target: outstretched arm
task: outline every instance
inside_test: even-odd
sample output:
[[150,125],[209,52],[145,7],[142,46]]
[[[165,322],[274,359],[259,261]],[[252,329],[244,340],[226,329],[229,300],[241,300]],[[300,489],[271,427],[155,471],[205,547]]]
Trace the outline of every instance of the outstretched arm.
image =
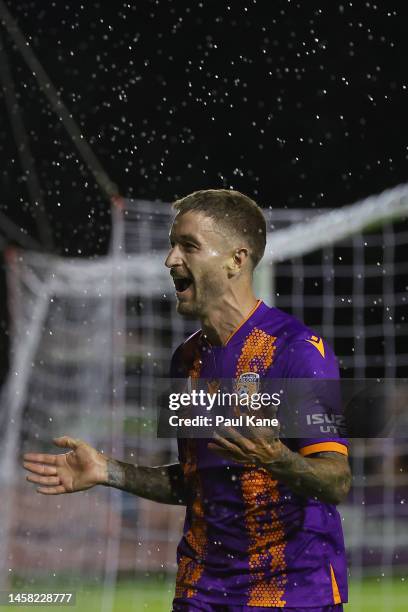
[[184,478],[180,464],[173,464],[154,467],[136,466],[132,464],[126,463],[109,458],[107,462],[107,475],[106,480],[103,484],[117,488],[157,502],[176,505],[186,505],[186,492],[184,484]]
[[148,499],[163,503],[181,505],[186,504],[186,494],[183,475],[180,465],[176,464],[154,467],[143,467],[126,463],[107,457],[82,440],[74,439],[68,436],[63,436],[54,440],[55,445],[62,448],[70,448],[69,452],[61,454],[25,453],[23,467],[30,472],[26,479],[38,485],[37,491],[42,494],[51,495],[75,492],[88,489],[96,485],[110,486],[127,491]]

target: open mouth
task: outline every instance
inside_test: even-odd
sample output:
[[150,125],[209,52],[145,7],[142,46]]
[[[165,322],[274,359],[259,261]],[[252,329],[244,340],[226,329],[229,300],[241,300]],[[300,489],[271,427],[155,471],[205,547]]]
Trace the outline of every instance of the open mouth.
[[193,282],[191,278],[186,277],[182,278],[177,278],[173,277],[175,288],[178,293],[181,293],[185,291],[191,286],[192,282]]

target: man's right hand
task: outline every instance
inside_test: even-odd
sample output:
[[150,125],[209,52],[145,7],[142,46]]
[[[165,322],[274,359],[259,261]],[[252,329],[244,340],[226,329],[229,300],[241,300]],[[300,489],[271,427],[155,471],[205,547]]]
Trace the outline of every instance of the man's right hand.
[[106,484],[108,475],[107,470],[107,457],[82,440],[72,438],[68,436],[53,439],[55,446],[71,449],[68,453],[60,454],[26,453],[23,457],[24,461],[23,467],[32,473],[25,478],[29,481],[38,484],[37,491],[42,494],[51,495],[66,493],[71,493],[88,489],[98,484]]

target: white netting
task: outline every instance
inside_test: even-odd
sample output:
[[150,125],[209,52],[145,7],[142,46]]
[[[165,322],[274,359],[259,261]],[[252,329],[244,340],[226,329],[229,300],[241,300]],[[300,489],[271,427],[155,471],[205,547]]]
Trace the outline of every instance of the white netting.
[[[9,266],[10,301],[13,321],[11,372],[2,394],[1,476],[7,502],[0,519],[0,543],[8,555],[2,555],[3,576],[16,574],[27,578],[66,571],[71,578],[88,575],[108,586],[119,572],[175,570],[175,545],[180,533],[183,509],[159,505],[103,488],[74,496],[36,497],[17,464],[21,450],[51,451],[50,438],[65,433],[81,437],[109,453],[134,463],[159,464],[175,459],[174,442],[156,438],[156,431],[145,420],[155,415],[153,386],[156,376],[166,376],[172,349],[197,326],[175,314],[172,283],[164,266],[171,212],[168,205],[143,201],[127,201],[124,211],[115,210],[112,246],[109,256],[90,261],[60,259],[32,253],[14,253]],[[333,214],[294,210],[266,211],[269,229],[267,256],[257,276],[258,291],[265,300],[299,316],[331,342],[348,377],[406,377],[408,368],[408,325],[402,311],[406,310],[406,275],[408,266],[402,255],[408,244],[406,186]],[[407,492],[406,470],[408,446],[401,441],[353,442],[354,487],[349,502],[343,506],[346,535],[353,577],[363,572],[402,571],[408,564],[406,552],[408,537],[402,529],[408,504],[401,503]],[[361,233],[369,225],[372,230]]]

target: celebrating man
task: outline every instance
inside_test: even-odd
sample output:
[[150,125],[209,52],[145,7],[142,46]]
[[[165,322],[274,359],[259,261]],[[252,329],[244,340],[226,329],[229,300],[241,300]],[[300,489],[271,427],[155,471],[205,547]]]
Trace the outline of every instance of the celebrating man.
[[[346,562],[340,518],[335,506],[346,496],[350,485],[350,473],[347,456],[347,441],[335,433],[324,438],[311,436],[279,439],[275,430],[262,427],[250,438],[232,428],[224,435],[215,434],[213,439],[179,439],[179,463],[156,467],[134,466],[103,455],[84,442],[65,436],[54,441],[57,446],[69,449],[67,453],[55,455],[27,453],[24,465],[31,473],[26,479],[38,484],[39,493],[55,494],[79,491],[101,484],[115,487],[158,502],[187,505],[184,532],[178,548],[178,570],[173,611],[251,612],[279,609],[310,612],[338,612],[347,598]],[[303,323],[275,308],[270,308],[255,297],[252,286],[253,270],[264,254],[266,235],[265,221],[261,209],[247,196],[233,190],[205,190],[192,193],[174,204],[176,214],[170,233],[171,247],[166,262],[175,285],[178,313],[199,319],[202,327],[174,352],[170,376],[189,379],[234,379],[237,384],[260,384],[267,379],[338,379],[338,367],[330,347]],[[330,410],[330,398],[325,396],[319,407],[320,412]]]

